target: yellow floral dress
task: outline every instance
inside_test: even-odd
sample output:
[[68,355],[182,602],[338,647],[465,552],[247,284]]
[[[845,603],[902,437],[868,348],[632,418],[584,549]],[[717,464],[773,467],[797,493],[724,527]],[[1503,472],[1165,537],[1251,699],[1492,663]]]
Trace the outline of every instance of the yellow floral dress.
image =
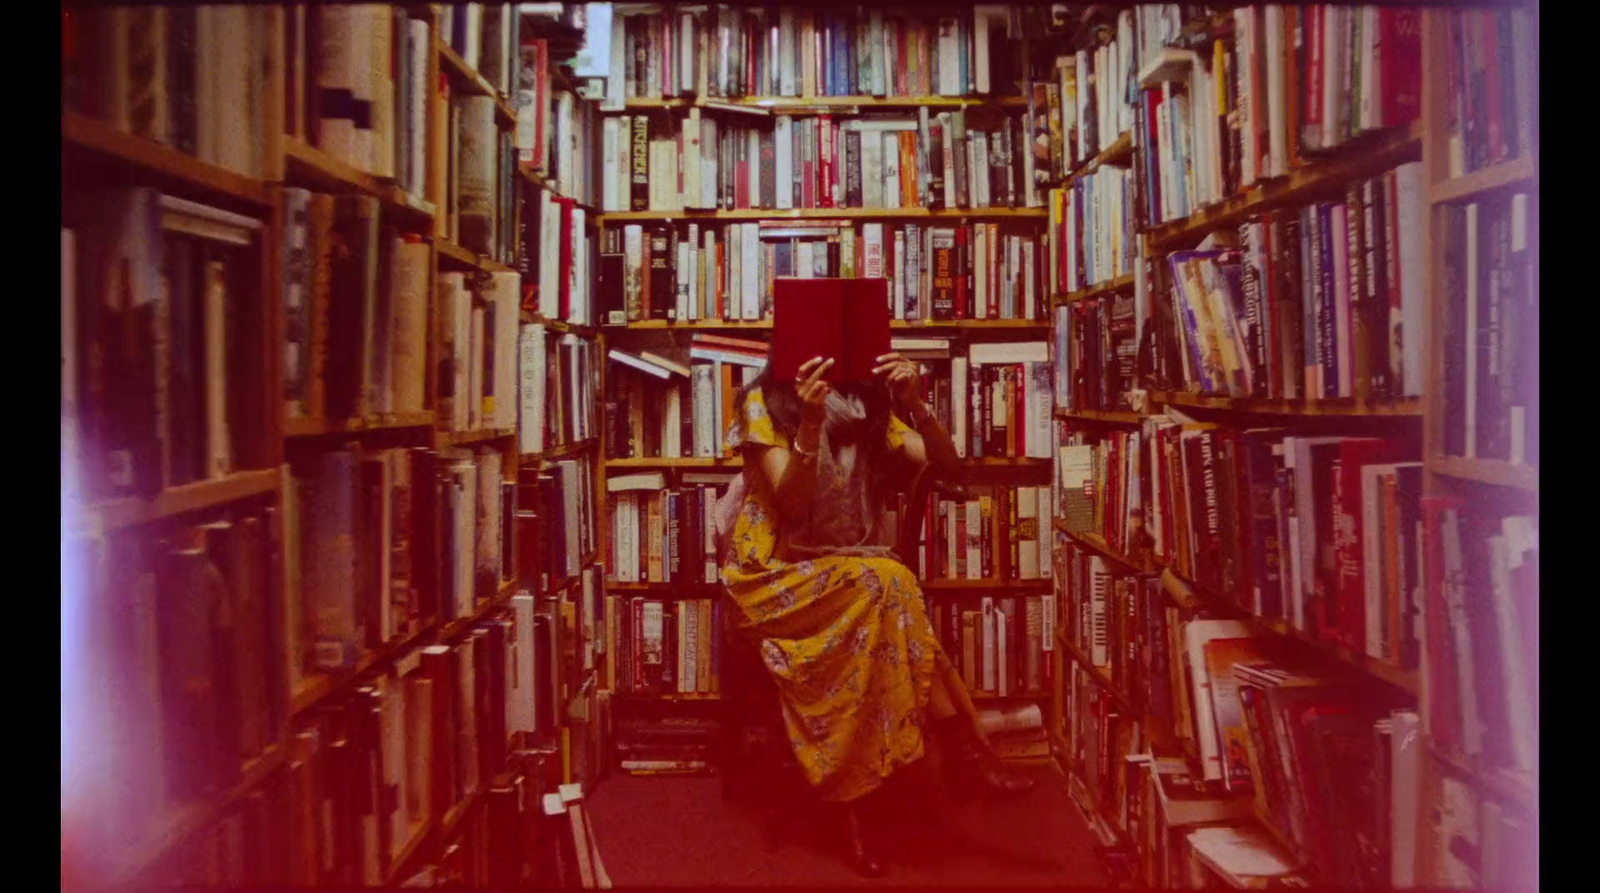
[[[762,659],[773,675],[782,699],[787,731],[800,765],[822,800],[851,801],[875,790],[892,772],[924,755],[923,716],[939,662],[946,660],[929,622],[918,581],[911,571],[893,559],[830,555],[791,563],[778,559],[783,532],[765,489],[752,486],[734,523],[722,571],[724,585],[743,613],[741,628],[759,642]],[[752,389],[728,436],[735,449],[748,445],[790,446],[787,440],[775,430],[758,389]],[[891,448],[900,449],[910,427],[892,417],[888,435]]]

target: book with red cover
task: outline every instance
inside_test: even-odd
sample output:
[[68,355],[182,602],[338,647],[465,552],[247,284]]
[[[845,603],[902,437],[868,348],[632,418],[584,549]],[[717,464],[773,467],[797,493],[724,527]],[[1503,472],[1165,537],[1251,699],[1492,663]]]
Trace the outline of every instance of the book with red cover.
[[890,352],[890,338],[887,279],[814,279],[778,278],[774,282],[773,374],[781,380],[794,380],[802,364],[818,356],[836,360],[826,377],[831,383],[872,378],[878,357]]

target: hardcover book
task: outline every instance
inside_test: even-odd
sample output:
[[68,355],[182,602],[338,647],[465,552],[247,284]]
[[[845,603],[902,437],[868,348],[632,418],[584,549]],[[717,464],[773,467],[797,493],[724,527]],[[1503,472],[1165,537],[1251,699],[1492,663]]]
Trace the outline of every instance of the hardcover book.
[[871,379],[878,357],[890,351],[887,279],[814,279],[780,278],[774,280],[773,372],[781,378],[795,379],[802,363],[819,356],[836,360],[826,378],[830,383]]

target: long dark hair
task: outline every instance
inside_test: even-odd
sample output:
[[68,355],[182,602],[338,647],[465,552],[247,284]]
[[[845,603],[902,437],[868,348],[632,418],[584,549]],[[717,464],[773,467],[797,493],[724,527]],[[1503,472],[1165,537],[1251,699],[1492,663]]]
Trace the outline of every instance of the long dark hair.
[[[891,472],[899,469],[899,464],[889,461],[887,435],[893,402],[886,384],[879,378],[836,383],[835,390],[843,397],[860,399],[866,411],[863,419],[843,431],[830,434],[830,444],[836,448],[854,443],[860,446],[859,459],[869,471],[868,480],[869,496],[881,502],[899,483]],[[747,397],[751,390],[759,389],[775,430],[790,443],[794,442],[800,423],[801,405],[795,381],[781,379],[773,374],[770,360],[758,376],[737,394],[734,402],[736,415],[742,418]]]

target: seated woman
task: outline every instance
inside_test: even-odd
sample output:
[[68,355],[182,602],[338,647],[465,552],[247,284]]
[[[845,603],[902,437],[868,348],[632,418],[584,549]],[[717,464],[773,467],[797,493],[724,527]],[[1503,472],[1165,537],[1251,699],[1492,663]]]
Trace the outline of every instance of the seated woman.
[[1008,770],[981,740],[969,695],[930,625],[916,576],[895,558],[884,510],[898,484],[914,480],[932,457],[941,468],[954,468],[956,454],[949,435],[922,401],[918,368],[895,353],[878,357],[877,380],[841,383],[836,390],[823,379],[834,360],[819,358],[802,365],[796,381],[774,381],[769,368],[738,397],[729,443],[743,453],[747,490],[724,555],[723,580],[742,613],[740,628],[755,640],[780,692],[788,735],[804,772],[822,799],[846,804],[851,863],[865,875],[882,875],[884,866],[866,837],[854,805],[898,769],[923,757],[925,730],[937,739],[953,797],[1016,795],[1031,788],[1033,782]]

